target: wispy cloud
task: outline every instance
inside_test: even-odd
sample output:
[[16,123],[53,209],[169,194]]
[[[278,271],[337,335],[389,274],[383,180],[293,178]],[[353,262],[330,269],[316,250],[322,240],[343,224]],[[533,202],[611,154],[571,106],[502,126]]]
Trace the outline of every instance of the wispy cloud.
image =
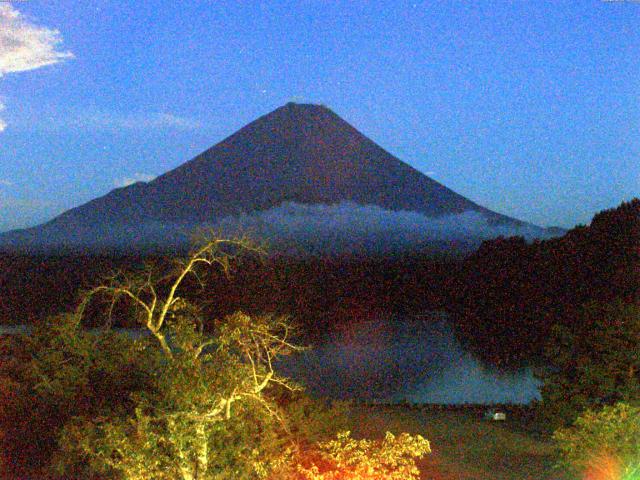
[[12,123],[12,128],[23,131],[54,132],[106,132],[110,133],[131,132],[139,133],[173,131],[190,131],[206,129],[206,125],[198,120],[166,112],[135,112],[99,111],[93,110],[81,111],[75,110],[46,114],[33,111]]
[[348,201],[332,205],[312,205],[293,202],[286,202],[270,209],[237,216],[228,216],[218,222],[215,228],[228,234],[251,232],[260,238],[267,238],[273,246],[280,243],[295,252],[310,246],[309,251],[362,253],[371,247],[373,252],[378,247],[374,241],[380,241],[396,248],[439,242],[466,242],[470,245],[479,245],[482,240],[505,236],[523,235],[528,240],[548,237],[549,233],[533,225],[492,225],[482,213],[471,211],[437,217],[430,217],[418,212],[408,211],[391,211],[375,205],[359,205]]
[[12,186],[13,184],[13,182],[4,179],[0,179],[0,185],[3,186]]
[[1,3],[0,8],[0,76],[9,73],[21,72],[36,69],[47,65],[51,65],[73,57],[71,52],[59,51],[58,48],[62,42],[60,31],[35,25],[29,22],[22,14],[7,3]]
[[56,205],[52,202],[39,199],[27,198],[4,197],[0,197],[0,208],[20,208],[35,209],[46,208],[51,207]]
[[117,187],[126,187],[138,182],[148,182],[153,180],[157,177],[155,175],[142,173],[135,173],[131,176],[122,178],[115,181],[114,184]]
[[[0,77],[9,74],[23,72],[40,68],[44,66],[51,65],[74,57],[70,51],[60,51],[59,48],[62,42],[62,37],[59,31],[33,24],[9,3],[0,3]],[[0,132],[5,130],[7,123],[0,118]],[[4,105],[0,102],[0,111],[4,109]]]

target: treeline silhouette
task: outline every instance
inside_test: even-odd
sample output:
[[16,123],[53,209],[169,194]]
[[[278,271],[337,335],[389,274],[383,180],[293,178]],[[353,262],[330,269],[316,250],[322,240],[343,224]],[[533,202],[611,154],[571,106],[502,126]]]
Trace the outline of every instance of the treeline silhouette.
[[[399,256],[385,257],[340,256],[295,258],[289,257],[261,258],[251,257],[238,260],[243,264],[232,266],[229,278],[220,273],[211,273],[209,278],[200,278],[208,285],[204,291],[195,277],[188,279],[188,290],[206,310],[207,318],[219,318],[240,309],[250,313],[279,313],[291,315],[307,334],[318,335],[342,323],[387,313],[410,313],[444,308],[447,300],[445,281],[457,267],[459,260],[450,258],[432,258],[421,255],[404,254]],[[0,280],[3,292],[0,298],[0,324],[37,324],[49,316],[71,310],[77,306],[82,292],[115,273],[128,270],[149,262],[157,264],[160,269],[157,275],[162,276],[161,265],[171,264],[176,254],[140,256],[85,255],[37,256],[2,254],[0,258]],[[124,326],[118,319],[127,317],[116,304],[114,311],[114,324]],[[100,311],[100,305],[95,305],[96,312]]]
[[463,343],[483,360],[492,364],[512,367],[540,359],[551,329],[556,324],[569,326],[576,321],[578,308],[589,301],[608,303],[618,299],[628,303],[640,304],[640,199],[636,198],[617,207],[597,213],[589,226],[578,226],[561,237],[527,244],[522,237],[500,238],[484,242],[478,250],[466,259],[448,287],[451,297],[447,308],[452,314],[457,333]]
[[[394,314],[417,314],[427,310],[444,309],[451,314],[456,333],[463,344],[486,363],[511,368],[539,360],[551,329],[555,324],[572,325],[580,306],[590,301],[610,302],[616,299],[640,305],[640,199],[636,199],[595,215],[589,226],[578,226],[559,238],[528,243],[522,237],[500,238],[484,242],[478,250],[466,258],[436,257],[422,252],[388,256],[273,257],[269,259],[246,258],[232,270],[230,279],[219,273],[206,279],[207,289],[202,291],[196,278],[191,278],[189,290],[206,311],[207,318],[217,318],[241,309],[249,313],[283,313],[291,315],[310,336],[320,335],[347,322],[363,320],[367,317]],[[101,279],[113,272],[128,270],[147,261],[163,265],[176,256],[175,251],[161,255],[83,255],[37,256],[0,254],[0,324],[38,323],[48,316],[73,309],[78,304],[80,291],[95,285]],[[114,313],[114,323],[127,316],[116,306]]]

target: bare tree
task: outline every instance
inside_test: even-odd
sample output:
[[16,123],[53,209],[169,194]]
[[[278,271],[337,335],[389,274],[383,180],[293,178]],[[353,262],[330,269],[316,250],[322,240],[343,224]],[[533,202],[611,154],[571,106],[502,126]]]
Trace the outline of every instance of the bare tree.
[[[121,273],[87,292],[78,310],[77,318],[81,320],[91,300],[98,296],[109,298],[109,318],[116,302],[125,300],[135,306],[136,320],[150,335],[139,343],[148,353],[148,364],[156,379],[152,391],[143,392],[137,398],[133,418],[104,418],[82,423],[75,431],[92,432],[90,440],[81,441],[82,454],[129,478],[182,478],[186,480],[214,478],[212,460],[219,453],[211,450],[212,437],[220,430],[220,425],[233,419],[236,402],[244,410],[252,405],[259,407],[267,417],[278,420],[278,406],[267,391],[274,387],[295,390],[299,387],[286,378],[277,374],[274,362],[280,357],[302,349],[291,341],[292,327],[287,318],[270,316],[251,317],[240,312],[217,322],[213,333],[206,333],[198,306],[188,301],[182,291],[187,277],[192,276],[201,284],[202,269],[216,267],[228,275],[233,258],[249,252],[261,255],[264,251],[246,238],[228,239],[210,237],[200,242],[186,258],[175,261],[167,271],[160,275],[149,266],[135,272]],[[70,429],[67,436],[67,445],[74,442]]]

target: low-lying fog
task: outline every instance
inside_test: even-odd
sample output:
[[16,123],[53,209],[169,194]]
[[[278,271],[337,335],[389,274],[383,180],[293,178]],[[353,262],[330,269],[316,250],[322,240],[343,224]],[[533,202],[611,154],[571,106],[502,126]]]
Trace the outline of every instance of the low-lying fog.
[[525,404],[539,398],[538,383],[530,368],[508,373],[485,367],[469,353],[465,352],[457,340],[443,313],[434,313],[422,318],[366,321],[352,326],[325,339],[296,359],[285,362],[283,366],[285,373],[305,384],[312,394],[334,398],[389,402],[456,404],[467,403],[504,403]]

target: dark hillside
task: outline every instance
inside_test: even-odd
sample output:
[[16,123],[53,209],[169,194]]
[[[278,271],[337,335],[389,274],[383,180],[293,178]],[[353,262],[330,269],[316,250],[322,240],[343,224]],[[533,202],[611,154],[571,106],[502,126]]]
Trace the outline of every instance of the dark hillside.
[[569,325],[576,317],[575,312],[583,304],[590,301],[610,302],[618,298],[628,303],[640,304],[640,199],[635,199],[616,208],[597,213],[589,226],[578,226],[559,238],[528,244],[521,238],[502,238],[484,242],[481,248],[464,262],[460,275],[456,277],[450,289],[452,293],[451,309],[454,314],[459,335],[476,353],[489,362],[505,365],[516,365],[539,357],[552,325],[559,324]]

